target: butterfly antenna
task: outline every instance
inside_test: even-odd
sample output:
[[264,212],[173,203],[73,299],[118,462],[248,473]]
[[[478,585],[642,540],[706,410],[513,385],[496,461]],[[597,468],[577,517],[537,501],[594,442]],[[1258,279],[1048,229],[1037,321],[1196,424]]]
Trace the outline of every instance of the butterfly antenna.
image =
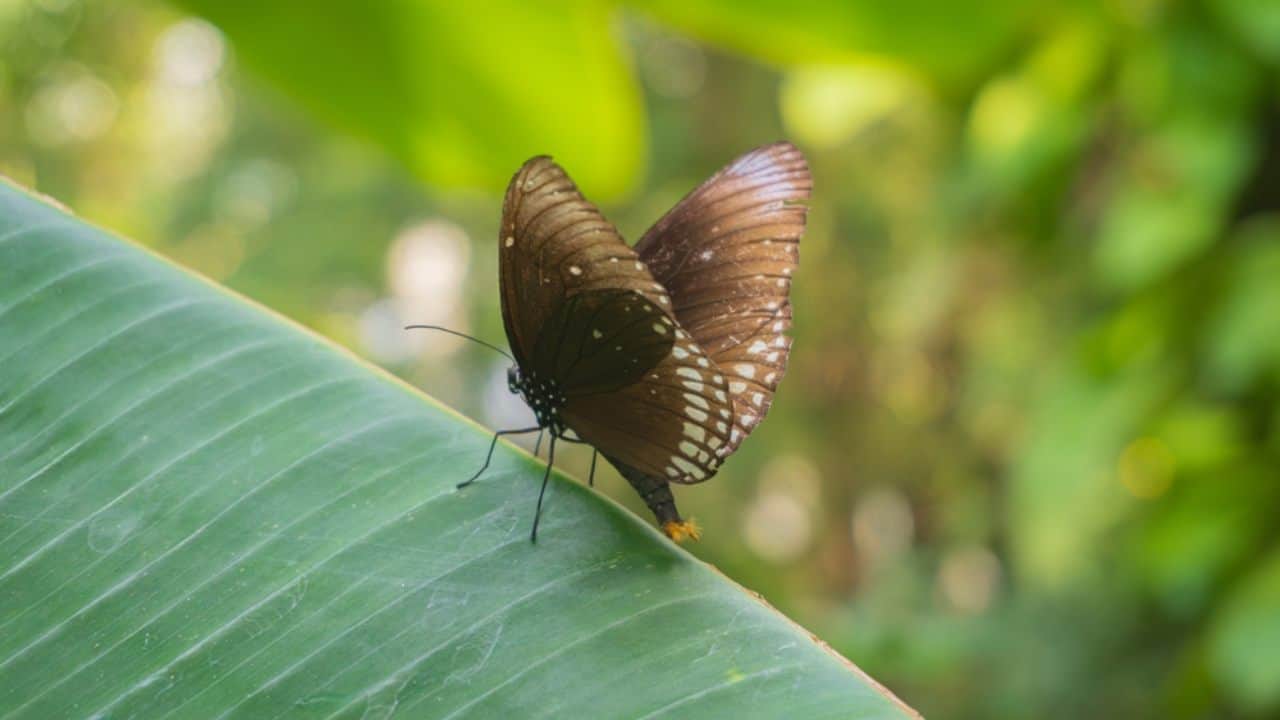
[[403,329],[427,329],[440,331],[472,341],[491,349],[501,354],[514,361],[514,359],[509,353],[494,345],[480,339],[461,332],[440,326],[419,324],[408,325]]

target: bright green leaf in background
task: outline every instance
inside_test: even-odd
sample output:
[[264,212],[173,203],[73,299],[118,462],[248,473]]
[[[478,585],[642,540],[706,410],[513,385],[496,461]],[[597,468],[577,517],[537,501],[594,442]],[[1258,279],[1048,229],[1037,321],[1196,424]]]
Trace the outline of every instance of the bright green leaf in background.
[[[615,25],[622,8],[604,0],[458,3],[404,1],[366,4],[178,0],[179,4],[216,24],[228,36],[244,63],[335,126],[383,145],[423,179],[437,185],[500,188],[514,167],[532,154],[549,153],[568,166],[593,198],[612,199],[633,185],[645,154],[645,114]],[[945,3],[915,0],[907,5],[870,2],[791,3],[755,0],[744,3],[636,2],[634,9],[699,38],[780,63],[835,63],[877,55],[958,89],[970,84],[1008,47],[1023,19],[1015,2]],[[961,21],[966,32],[954,32]]]
[[592,197],[612,198],[632,186],[645,155],[644,114],[637,88],[611,22],[612,7],[596,0],[573,0],[569,2],[498,0],[481,4],[399,0],[370,3],[255,2],[210,0],[179,0],[183,6],[215,23],[229,38],[244,63],[335,126],[382,145],[428,183],[500,190],[518,165],[534,154],[551,154],[568,166]]
[[483,480],[463,492],[453,487],[483,456],[486,433],[334,348],[229,294],[4,185],[0,194],[0,513],[0,718],[76,717],[392,717],[909,717],[909,710],[812,637],[612,503],[559,476],[552,485],[537,545],[527,539],[540,464],[504,448]]
[[1015,32],[1025,18],[1019,3],[1007,0],[947,2],[927,0],[887,3],[870,0],[825,0],[818,2],[788,2],[784,0],[713,0],[693,3],[680,0],[632,0],[629,5],[663,22],[715,44],[779,63],[832,64],[874,55],[895,59],[953,87],[970,84],[1013,42]]

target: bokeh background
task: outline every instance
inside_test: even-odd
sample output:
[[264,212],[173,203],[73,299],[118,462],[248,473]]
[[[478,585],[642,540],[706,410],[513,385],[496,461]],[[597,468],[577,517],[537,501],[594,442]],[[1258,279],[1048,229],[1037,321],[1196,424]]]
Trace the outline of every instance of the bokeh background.
[[[501,342],[495,241],[502,187],[521,160],[552,152],[632,239],[691,187],[742,150],[785,137],[809,154],[817,187],[795,287],[794,359],[770,417],[713,482],[681,491],[680,505],[707,528],[693,551],[771,600],[929,716],[969,718],[1084,717],[1280,718],[1280,3],[1266,0],[1083,0],[1054,2],[666,1],[300,2],[0,0],[0,171],[61,201],[89,220],[136,239],[352,348],[489,426],[512,427],[526,412],[506,394],[502,358],[447,336],[400,331],[404,321],[441,323]],[[615,473],[604,471],[599,487],[649,518]],[[589,455],[575,448],[564,455],[568,470],[584,475]]]

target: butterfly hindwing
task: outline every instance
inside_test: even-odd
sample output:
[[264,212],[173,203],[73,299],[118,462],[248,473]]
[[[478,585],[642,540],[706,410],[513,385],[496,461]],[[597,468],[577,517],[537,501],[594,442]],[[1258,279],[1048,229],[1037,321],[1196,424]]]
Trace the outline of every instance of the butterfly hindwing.
[[690,193],[651,228],[635,246],[642,260],[670,294],[674,316],[724,374],[734,401],[735,431],[722,453],[731,453],[767,413],[787,363],[792,340],[785,334],[791,325],[790,284],[798,259],[798,244],[804,229],[812,181],[806,161],[798,149],[786,142],[761,147],[738,158]]
[[676,329],[676,340],[668,354],[636,382],[610,392],[570,394],[562,414],[568,424],[584,439],[614,461],[670,482],[695,483],[708,479],[717,471],[733,431],[733,402],[728,393],[727,380],[686,332]]

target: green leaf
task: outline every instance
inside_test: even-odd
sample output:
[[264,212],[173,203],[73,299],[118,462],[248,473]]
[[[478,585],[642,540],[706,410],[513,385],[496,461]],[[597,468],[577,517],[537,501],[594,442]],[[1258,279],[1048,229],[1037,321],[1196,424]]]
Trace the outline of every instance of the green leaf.
[[1013,40],[1026,12],[1009,0],[989,2],[937,2],[922,0],[886,3],[869,0],[831,0],[798,3],[781,0],[706,0],[697,3],[678,0],[632,0],[631,5],[674,27],[690,32],[702,39],[773,62],[827,64],[875,55],[899,61],[947,84],[963,85],[973,82],[980,73],[988,69]]
[[533,154],[551,154],[571,169],[589,196],[606,199],[625,191],[637,176],[644,152],[644,117],[638,89],[611,31],[611,7],[593,0],[567,2],[496,0],[479,13],[469,4],[407,0],[372,3],[313,2],[282,0],[267,3],[217,0],[178,0],[179,4],[215,23],[228,37],[241,60],[332,125],[382,145],[426,181],[442,185],[502,189],[514,168]]
[[266,311],[0,183],[0,540],[0,717],[468,717],[905,717],[912,712],[858,670],[751,595],[663,539],[647,524],[577,483],[555,477],[537,545],[527,537],[540,477],[539,463],[503,445],[484,479],[463,492],[453,488],[482,458],[488,434],[397,381]]

